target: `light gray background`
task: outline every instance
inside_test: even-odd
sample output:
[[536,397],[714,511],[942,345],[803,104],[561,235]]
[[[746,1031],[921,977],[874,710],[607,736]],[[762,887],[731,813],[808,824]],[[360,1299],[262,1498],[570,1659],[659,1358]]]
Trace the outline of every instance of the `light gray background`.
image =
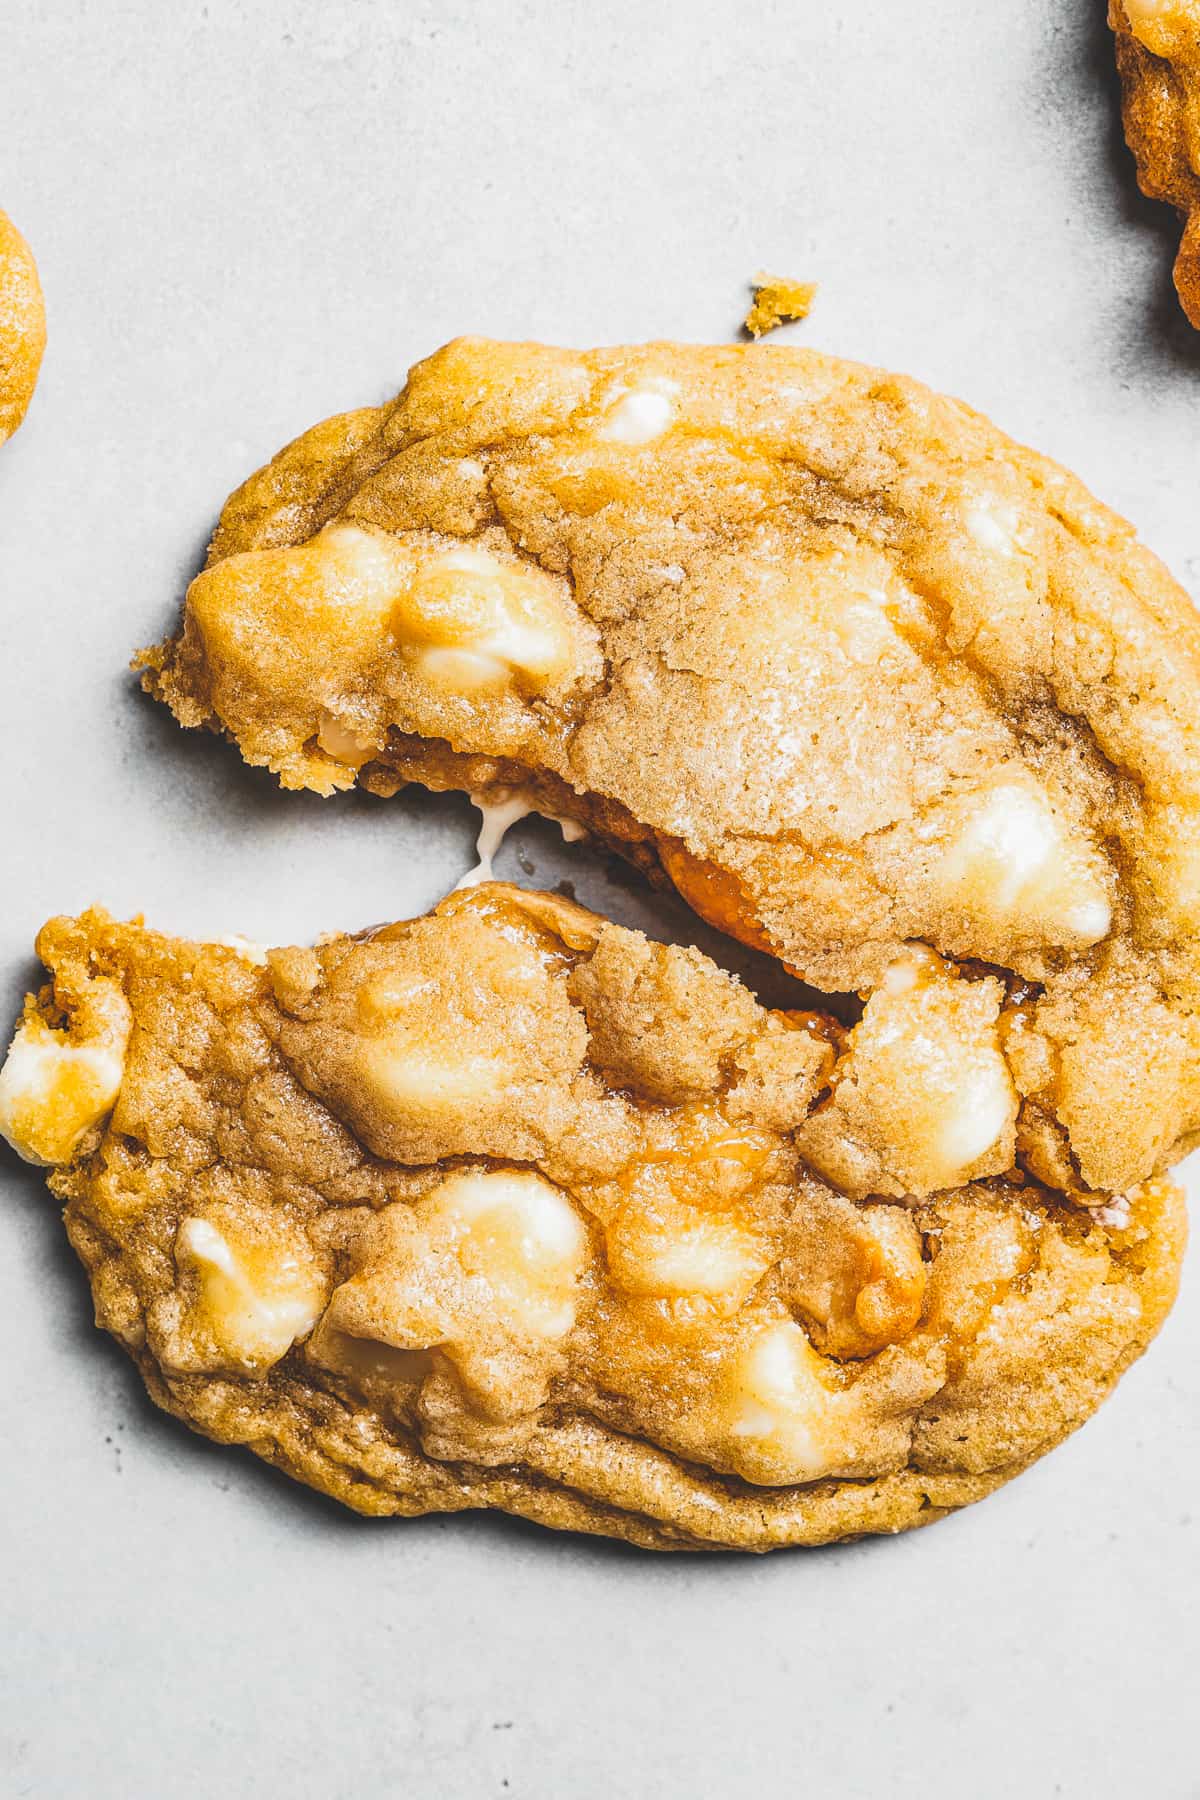
[[[410,362],[465,329],[582,344],[657,336],[727,340],[760,265],[822,283],[814,317],[791,337],[925,376],[1079,470],[1200,591],[1200,351],[1169,297],[1173,222],[1137,197],[1118,135],[1103,0],[821,0],[510,0],[510,4],[6,0],[0,46],[0,199],[36,245],[50,304],[50,350],[29,424],[0,455],[0,715],[3,719],[0,1012],[15,1009],[41,920],[93,900],[175,930],[286,940],[423,909],[468,865],[474,815],[463,800],[286,799],[215,740],[181,736],[122,671],[129,652],[165,630],[226,492],[286,439],[325,414],[393,393]],[[1178,1796],[1199,1794],[1195,1489],[1200,1470],[1200,1301],[1196,1272],[1158,1346],[1083,1433],[999,1497],[928,1532],[819,1553],[659,1559],[490,1519],[364,1524],[153,1413],[123,1355],[91,1330],[87,1292],[39,1178],[0,1159],[1,1505],[0,1788],[15,1795],[560,1796]],[[514,834],[544,882],[569,876],[584,899],[682,937],[690,924],[545,826]]]

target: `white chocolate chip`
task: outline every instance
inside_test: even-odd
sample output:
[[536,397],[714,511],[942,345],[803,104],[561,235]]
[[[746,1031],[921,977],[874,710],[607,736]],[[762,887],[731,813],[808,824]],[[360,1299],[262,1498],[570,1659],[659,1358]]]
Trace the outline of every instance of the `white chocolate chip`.
[[305,1244],[296,1237],[294,1243],[237,1245],[206,1217],[189,1217],[182,1222],[176,1236],[175,1257],[180,1270],[194,1269],[199,1282],[201,1311],[224,1357],[241,1367],[261,1371],[277,1363],[295,1342],[310,1334],[325,1304],[325,1284]]
[[421,1214],[426,1230],[437,1225],[449,1239],[463,1272],[488,1284],[492,1305],[523,1333],[544,1340],[561,1338],[573,1326],[576,1302],[575,1285],[587,1253],[588,1239],[582,1223],[564,1192],[536,1173],[504,1171],[471,1171],[448,1178],[427,1200]]
[[[421,1382],[423,1399],[434,1389],[436,1418],[423,1421],[441,1443],[461,1446],[445,1454],[470,1455],[479,1444],[478,1431],[502,1433],[534,1415],[562,1358],[561,1342],[574,1326],[581,1277],[591,1251],[587,1231],[564,1191],[532,1171],[468,1169],[450,1175],[411,1205],[400,1200],[384,1208],[368,1226],[357,1271],[335,1291],[310,1350],[317,1361],[388,1384]],[[396,1351],[430,1355],[426,1366],[414,1360],[395,1370],[390,1363]]]
[[554,664],[561,651],[559,624],[544,608],[546,577],[539,571],[526,572],[488,553],[469,546],[429,559],[423,566],[420,585],[426,589],[435,580],[462,578],[462,589],[478,601],[478,618],[471,620],[470,648],[478,655],[491,657],[511,668],[537,673]]
[[0,1073],[0,1133],[25,1161],[45,1166],[69,1163],[82,1138],[111,1111],[120,1089],[132,1020],[127,1000],[114,982],[96,981],[70,1030],[54,1030],[36,1015],[27,1017],[18,1028]]
[[891,996],[899,996],[909,992],[917,985],[920,972],[920,964],[914,957],[904,956],[891,963],[885,972],[881,985],[883,992]]
[[984,549],[1007,556],[1013,556],[1018,550],[1017,536],[1020,520],[1016,508],[1007,503],[993,501],[974,505],[967,514],[967,527],[973,539]]
[[543,686],[564,673],[571,661],[572,647],[565,605],[565,584],[536,567],[500,557],[477,546],[465,545],[449,550],[426,551],[418,560],[410,585],[397,598],[392,620],[396,633],[428,680],[443,688],[475,690],[509,685],[517,673]]
[[1030,791],[1014,784],[995,788],[959,840],[958,851],[967,860],[974,854],[989,857],[995,864],[996,897],[1002,908],[1011,908],[1031,879],[1036,879],[1061,846],[1053,817]]
[[1111,908],[1106,898],[1098,895],[1067,906],[1062,916],[1067,930],[1087,945],[1100,941],[1109,931],[1112,919]]
[[[297,560],[303,557],[319,578],[315,586],[323,597],[346,608],[371,614],[382,613],[390,604],[399,580],[404,579],[412,560],[394,537],[347,523],[330,524],[290,554]],[[204,579],[221,571],[219,563]]]
[[608,1235],[609,1266],[615,1280],[627,1291],[668,1296],[703,1295],[737,1304],[762,1276],[769,1259],[756,1237],[726,1217],[698,1214],[646,1222],[623,1220]]
[[185,1220],[179,1228],[176,1247],[177,1256],[200,1262],[232,1279],[237,1279],[237,1263],[226,1241],[211,1223],[201,1218],[190,1218]]
[[1013,1086],[1004,1061],[998,1055],[979,1058],[963,1068],[961,1084],[949,1097],[934,1135],[934,1154],[941,1158],[948,1170],[958,1172],[968,1170],[989,1152],[1012,1122],[1013,1106]]
[[502,689],[508,685],[509,668],[500,658],[461,649],[431,649],[416,653],[414,663],[433,686],[442,690],[472,694]]
[[688,1456],[762,1486],[784,1486],[838,1476],[863,1476],[904,1461],[910,1439],[908,1422],[888,1391],[892,1382],[879,1358],[848,1367],[819,1354],[794,1318],[757,1315],[737,1331],[732,1348],[725,1354],[710,1385],[672,1420],[668,1428],[676,1446]]
[[912,949],[872,994],[836,1066],[831,1097],[800,1127],[797,1140],[804,1156],[834,1184],[859,1197],[878,1192],[902,1196],[927,1194],[1000,1172],[1011,1163],[1018,1099],[999,1041],[999,1013],[1004,991],[996,980],[966,981],[930,953]]
[[353,768],[359,768],[377,752],[378,745],[375,740],[363,734],[326,710],[322,710],[318,721],[317,740],[320,748],[333,758]]
[[821,1441],[832,1394],[821,1377],[823,1361],[795,1322],[782,1320],[762,1326],[725,1370],[725,1424],[733,1440],[739,1440],[749,1479],[795,1482],[818,1479],[832,1466],[829,1450]]
[[1067,836],[1046,799],[1031,782],[1001,782],[984,795],[956,806],[961,821],[934,874],[939,885],[972,915],[1034,931],[1054,943],[1089,945],[1102,939],[1111,927],[1111,908],[1095,851]]
[[266,948],[239,934],[229,934],[216,937],[208,941],[216,945],[234,950],[238,956],[256,966],[265,967],[268,959]]
[[451,1058],[425,1042],[419,1020],[396,1020],[384,1037],[363,1046],[363,1073],[382,1104],[413,1122],[434,1125],[449,1113],[458,1116],[466,1108],[486,1100],[516,1073],[503,1059],[466,1051]]
[[674,418],[678,384],[664,379],[653,379],[637,389],[622,391],[608,406],[597,434],[603,439],[631,446],[637,446],[653,441],[667,429]]

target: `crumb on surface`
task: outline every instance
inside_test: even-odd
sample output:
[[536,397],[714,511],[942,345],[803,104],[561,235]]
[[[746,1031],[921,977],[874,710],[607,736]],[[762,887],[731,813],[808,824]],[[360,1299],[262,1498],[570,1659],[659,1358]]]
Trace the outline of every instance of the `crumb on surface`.
[[743,322],[745,330],[756,339],[769,333],[785,322],[802,320],[809,315],[817,290],[817,284],[776,277],[760,270],[752,284],[754,300]]

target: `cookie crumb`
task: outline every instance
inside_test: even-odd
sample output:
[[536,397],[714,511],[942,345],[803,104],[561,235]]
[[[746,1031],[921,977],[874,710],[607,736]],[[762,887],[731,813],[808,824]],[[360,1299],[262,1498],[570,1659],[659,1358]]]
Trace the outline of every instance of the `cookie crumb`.
[[759,271],[752,284],[754,300],[743,322],[744,329],[756,339],[772,331],[785,322],[802,320],[809,315],[817,290],[817,284],[796,281]]

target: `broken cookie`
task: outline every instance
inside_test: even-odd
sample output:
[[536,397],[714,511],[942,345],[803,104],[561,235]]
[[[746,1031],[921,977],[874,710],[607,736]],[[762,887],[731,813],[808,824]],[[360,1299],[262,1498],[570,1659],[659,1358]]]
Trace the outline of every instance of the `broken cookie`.
[[[866,998],[853,1075],[809,1139],[811,1157],[856,1190],[894,1194],[1011,1164],[1082,1200],[1132,1187],[1167,1168],[1200,1131],[1200,626],[1187,596],[1127,526],[1058,466],[1015,444],[970,409],[904,378],[801,350],[652,345],[587,353],[464,339],[416,367],[395,403],[331,419],[296,441],[230,499],[174,639],[142,656],[145,683],[185,725],[217,728],[292,788],[461,787],[484,802],[525,803],[587,828],[729,932],[773,954],[815,988]],[[870,1134],[890,1102],[885,1019],[911,976],[931,1017],[1001,1038],[1004,1064],[971,1055],[971,1124],[933,1135],[911,1164],[879,1165]],[[965,975],[973,986],[969,1007],[952,998]]]
[[51,979],[28,1006],[0,1075],[0,1129],[23,1156],[44,1165],[93,1288],[97,1320],[126,1346],[158,1403],[215,1440],[242,1445],[366,1514],[408,1514],[489,1506],[658,1548],[810,1544],[922,1524],[997,1487],[1083,1422],[1153,1335],[1173,1299],[1184,1235],[1180,1195],[1160,1180],[1087,1209],[1024,1177],[1013,1163],[1017,1098],[1001,1046],[1008,997],[993,974],[961,975],[928,952],[903,967],[851,1029],[822,1013],[771,1011],[698,951],[658,945],[552,896],[486,884],[453,896],[428,917],[291,950],[175,940],[97,912],[50,922],[37,942]]

